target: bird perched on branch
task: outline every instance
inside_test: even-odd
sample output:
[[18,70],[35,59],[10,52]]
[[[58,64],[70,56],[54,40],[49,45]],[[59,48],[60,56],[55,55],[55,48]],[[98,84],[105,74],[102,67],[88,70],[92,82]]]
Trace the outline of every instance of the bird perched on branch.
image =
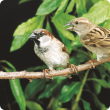
[[77,73],[77,71],[76,67],[72,64],[69,64],[69,55],[67,50],[64,44],[53,36],[50,32],[44,29],[35,29],[29,37],[30,40],[31,38],[34,42],[35,43],[34,48],[35,53],[49,68],[50,69],[45,69],[44,72],[44,77],[46,77],[46,71],[48,74],[50,70],[52,70],[57,67],[61,67],[65,68],[69,66],[68,65],[72,66],[75,70]]
[[67,30],[72,30],[76,32],[79,36],[80,42],[81,40],[82,45],[90,51],[95,53],[97,56],[97,61],[101,62],[104,59],[102,58],[106,58],[110,57],[110,30],[107,29],[96,25],[92,23],[92,22],[85,18],[82,17],[76,18],[67,23],[65,26],[68,26],[66,25],[72,26],[66,29]]

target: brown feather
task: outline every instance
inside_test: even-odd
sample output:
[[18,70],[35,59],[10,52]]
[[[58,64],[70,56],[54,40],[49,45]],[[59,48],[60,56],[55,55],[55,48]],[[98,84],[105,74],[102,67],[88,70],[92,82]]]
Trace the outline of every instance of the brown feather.
[[45,33],[43,34],[50,36],[52,39],[53,41],[54,36],[48,31],[44,29],[41,31]]
[[69,54],[67,48],[66,49],[65,45],[63,45],[62,50],[63,51],[67,53],[68,54]]
[[60,44],[60,45],[64,45],[62,47],[62,51],[63,51],[69,54],[69,53],[66,47],[65,46],[60,40],[56,39]]
[[110,48],[110,31],[106,29],[99,26],[98,26],[92,30],[86,35],[83,37],[82,41],[83,41],[85,45],[90,45],[88,46],[97,47],[95,46],[99,47],[103,47]]

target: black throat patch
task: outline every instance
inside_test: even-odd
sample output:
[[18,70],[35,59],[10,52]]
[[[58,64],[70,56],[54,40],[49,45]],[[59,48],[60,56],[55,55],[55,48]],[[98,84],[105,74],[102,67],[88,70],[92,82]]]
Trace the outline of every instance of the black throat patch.
[[41,51],[39,52],[44,53],[48,51],[48,48],[44,48],[38,47],[38,51]]
[[34,39],[35,43],[39,46],[38,47],[40,46],[40,41],[38,39]]

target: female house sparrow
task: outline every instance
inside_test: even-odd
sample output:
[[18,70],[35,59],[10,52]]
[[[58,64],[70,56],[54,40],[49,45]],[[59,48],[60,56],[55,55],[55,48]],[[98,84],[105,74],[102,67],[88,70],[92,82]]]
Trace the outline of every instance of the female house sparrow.
[[92,23],[92,22],[85,18],[81,17],[80,18],[76,18],[72,20],[64,26],[70,25],[73,26],[66,29],[67,30],[72,30],[76,32],[79,36],[79,38],[83,46],[87,48],[89,51],[94,52],[97,56],[97,61],[99,61],[99,62],[104,58],[106,58],[110,56],[110,30],[107,29],[96,25]]
[[[35,54],[49,67],[49,69],[45,69],[44,72],[44,77],[46,77],[45,75],[47,71],[49,73],[50,70],[52,70],[57,67],[61,67],[66,68],[68,66],[69,62],[69,55],[67,50],[64,44],[53,36],[50,32],[44,29],[35,29],[29,37],[29,39],[33,39],[35,44],[34,47]],[[70,64],[70,65],[74,67],[74,68],[76,72],[76,67],[74,65]]]

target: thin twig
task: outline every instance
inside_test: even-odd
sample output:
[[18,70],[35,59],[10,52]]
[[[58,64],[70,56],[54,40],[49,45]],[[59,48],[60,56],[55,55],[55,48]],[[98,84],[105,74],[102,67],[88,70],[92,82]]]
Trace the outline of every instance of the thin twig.
[[[29,72],[25,71],[13,72],[6,72],[0,71],[0,79],[9,79],[22,78],[33,79],[40,78],[44,78],[44,73],[42,72]],[[60,70],[56,70],[50,71],[49,75],[48,73],[46,73],[46,77],[50,77],[61,76],[66,76],[72,74],[72,75],[76,75],[76,74],[73,68],[65,68],[67,69]],[[84,63],[86,64],[82,64],[78,66],[76,66],[78,71],[78,72],[83,71],[89,69],[93,68],[92,67],[91,63]],[[106,62],[109,62],[110,61],[110,57],[106,59],[103,59],[101,62],[95,61],[94,64],[96,66]]]

